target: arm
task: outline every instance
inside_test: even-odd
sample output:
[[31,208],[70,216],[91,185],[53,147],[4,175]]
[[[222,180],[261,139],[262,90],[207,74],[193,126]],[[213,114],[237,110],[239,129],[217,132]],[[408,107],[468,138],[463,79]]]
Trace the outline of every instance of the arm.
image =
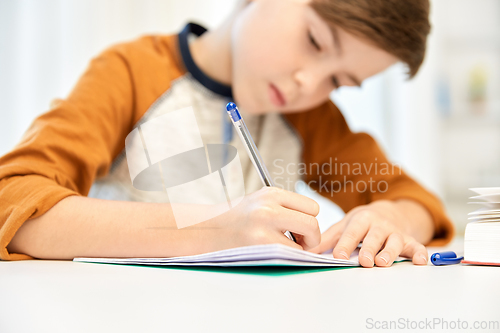
[[62,200],[44,214],[40,216],[29,220],[23,224],[7,247],[10,253],[23,253],[41,259],[71,259],[77,256],[99,257],[104,256],[117,257],[158,255],[165,251],[161,247],[160,238],[165,238],[172,233],[169,229],[175,226],[175,222],[172,226],[172,214],[166,205],[158,204],[112,201],[108,201],[77,196],[71,196]]
[[30,259],[23,253],[9,253],[6,248],[19,228],[29,219],[34,219],[44,214],[58,202],[69,196],[86,195],[95,178],[106,173],[112,160],[123,148],[123,140],[132,125],[136,110],[132,102],[134,97],[131,76],[127,63],[120,51],[115,48],[107,51],[93,60],[89,68],[66,100],[60,100],[54,103],[50,111],[35,119],[19,144],[10,152],[0,158],[0,258],[5,260]]
[[[48,112],[35,119],[19,144],[10,152],[0,158],[0,260],[30,259],[25,253],[8,253],[7,246],[25,221],[38,218],[50,210],[56,203],[70,196],[85,196],[96,178],[106,174],[114,157],[123,150],[125,137],[153,101],[169,87],[169,82],[179,74],[176,67],[166,61],[165,53],[169,52],[167,44],[163,45],[153,38],[144,38],[132,43],[120,45],[110,48],[94,59],[66,100],[60,100],[53,104]],[[158,75],[158,68],[167,69],[164,75]],[[72,223],[68,218],[59,223]],[[143,87],[140,94],[137,86]]]
[[[309,249],[318,245],[320,241],[319,227],[315,218],[319,211],[317,203],[307,197],[275,188],[264,188],[244,198],[242,202],[224,214],[210,220],[178,230],[169,204],[112,201],[73,196],[63,199],[46,213],[24,223],[8,246],[9,251],[15,253],[24,253],[40,259],[71,259],[75,257],[167,257],[197,254],[247,245],[279,243],[300,249],[304,248]],[[284,236],[284,229],[296,233],[299,244],[294,243]]]

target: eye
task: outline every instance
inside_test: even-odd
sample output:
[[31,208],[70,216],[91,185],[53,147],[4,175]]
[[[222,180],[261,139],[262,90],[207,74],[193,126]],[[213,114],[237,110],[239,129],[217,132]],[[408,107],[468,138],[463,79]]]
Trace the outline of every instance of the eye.
[[332,79],[332,84],[334,85],[335,89],[338,89],[340,86],[338,80],[336,76],[332,76],[331,81]]
[[312,45],[318,50],[320,50],[321,49],[319,45],[316,41],[312,35],[310,31],[309,30],[308,35],[309,39]]

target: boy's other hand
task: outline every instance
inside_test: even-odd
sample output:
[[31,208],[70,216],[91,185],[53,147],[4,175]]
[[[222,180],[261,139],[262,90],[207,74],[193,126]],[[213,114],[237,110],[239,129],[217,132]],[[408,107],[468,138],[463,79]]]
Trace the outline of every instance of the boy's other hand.
[[428,256],[426,248],[411,235],[416,234],[424,239],[429,239],[433,231],[432,222],[427,212],[417,211],[419,216],[423,221],[410,217],[414,209],[424,209],[418,203],[407,200],[394,201],[384,200],[379,200],[366,205],[360,206],[348,212],[342,220],[331,227],[323,234],[320,245],[310,251],[321,253],[333,248],[333,257],[340,259],[348,259],[361,241],[362,246],[359,252],[359,262],[364,267],[373,267],[374,265],[384,267],[391,266],[395,259],[399,256],[411,258],[414,264],[421,265],[427,264]]
[[[321,235],[316,217],[319,212],[319,205],[313,200],[302,195],[274,187],[265,187],[260,190],[248,195],[237,205],[227,212],[207,222],[215,225],[222,229],[219,246],[226,248],[250,245],[279,243],[300,249],[308,250],[320,245]],[[294,243],[283,234],[287,230],[293,233],[298,243]]]

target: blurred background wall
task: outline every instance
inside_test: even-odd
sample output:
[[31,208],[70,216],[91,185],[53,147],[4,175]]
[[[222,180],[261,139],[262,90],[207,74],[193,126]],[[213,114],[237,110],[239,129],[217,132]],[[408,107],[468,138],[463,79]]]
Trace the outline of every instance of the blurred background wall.
[[[397,65],[363,83],[362,88],[342,88],[332,94],[332,98],[342,110],[353,130],[369,132],[377,139],[392,161],[403,166],[406,171],[442,198],[459,231],[463,232],[467,219],[466,215],[473,207],[466,205],[469,187],[500,186],[500,0],[431,0],[432,9],[431,18],[433,28],[428,45],[429,49],[423,66],[415,79],[407,81],[404,74],[404,66]],[[146,34],[164,34],[177,32],[189,20],[199,22],[210,28],[220,23],[231,12],[237,0],[190,0],[0,0],[0,155],[5,154],[17,143],[34,117],[46,111],[52,98],[65,97],[86,67],[90,59],[111,44],[136,38]],[[321,219],[337,219],[342,216],[325,200],[321,200],[322,208]]]

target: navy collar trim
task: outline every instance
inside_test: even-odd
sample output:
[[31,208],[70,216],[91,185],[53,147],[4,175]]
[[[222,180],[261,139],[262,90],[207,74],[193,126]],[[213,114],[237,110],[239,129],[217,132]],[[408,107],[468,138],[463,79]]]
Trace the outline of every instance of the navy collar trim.
[[226,85],[214,80],[205,74],[195,63],[191,55],[188,44],[188,37],[191,32],[198,36],[202,35],[207,29],[195,23],[188,23],[178,35],[179,45],[181,56],[187,71],[191,73],[192,76],[206,88],[215,93],[223,96],[232,99],[232,90],[231,86]]

